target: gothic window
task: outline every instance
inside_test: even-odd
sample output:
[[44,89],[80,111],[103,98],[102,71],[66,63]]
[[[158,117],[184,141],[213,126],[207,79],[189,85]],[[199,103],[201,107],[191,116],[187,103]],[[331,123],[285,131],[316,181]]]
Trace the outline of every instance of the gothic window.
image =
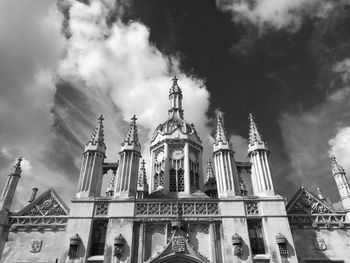
[[90,255],[92,256],[99,255],[103,255],[104,251],[105,243],[108,220],[97,220],[93,222],[92,238],[91,242]]
[[154,175],[154,186],[155,190],[159,185],[158,177],[159,179],[159,177],[157,173]]
[[190,173],[190,184],[191,188],[193,188],[195,184],[194,172],[191,170]]
[[248,219],[248,226],[250,242],[251,247],[253,256],[254,255],[257,254],[265,254],[265,249],[263,237],[262,227],[262,223],[261,219]]
[[182,169],[181,168],[178,172],[178,191],[181,192],[185,191],[184,176],[184,170]]
[[175,150],[172,155],[171,162],[171,167],[169,171],[170,181],[169,180],[170,188],[170,192],[182,192],[185,190],[184,179],[184,171],[183,167],[184,163],[183,154],[181,150]]
[[199,188],[199,175],[197,172],[195,175],[195,186],[198,190]]
[[173,169],[170,169],[169,175],[170,177],[170,192],[176,192],[176,173],[175,169],[171,168]]
[[159,184],[160,186],[164,186],[164,172],[163,169],[160,173],[159,178]]

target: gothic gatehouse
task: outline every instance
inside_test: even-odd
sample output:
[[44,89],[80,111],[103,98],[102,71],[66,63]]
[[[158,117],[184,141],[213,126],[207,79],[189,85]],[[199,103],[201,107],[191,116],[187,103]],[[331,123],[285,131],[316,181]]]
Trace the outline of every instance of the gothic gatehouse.
[[[344,169],[331,156],[331,169],[342,200],[343,209],[337,210],[323,195],[319,188],[315,194],[302,186],[287,205],[284,198],[275,193],[269,161],[270,150],[261,135],[253,116],[249,115],[249,143],[247,151],[249,162],[242,162],[235,159],[234,150],[227,137],[222,114],[218,114],[216,131],[210,160],[203,160],[203,146],[194,124],[186,122],[182,105],[183,94],[175,76],[169,92],[170,105],[166,121],[155,128],[150,144],[150,164],[141,159],[141,147],[138,136],[136,115],[132,117],[126,136],[120,147],[119,159],[109,163],[105,162],[106,150],[102,115],[98,120],[97,126],[84,149],[76,194],[68,207],[52,187],[37,197],[38,188],[34,188],[28,204],[19,211],[12,211],[11,206],[18,182],[22,176],[21,157],[9,174],[0,199],[0,262],[68,262],[72,263],[91,262],[168,263],[172,262],[205,263],[254,262],[297,263],[350,262],[350,188]],[[101,189],[103,176],[110,171],[113,175],[107,189]],[[247,187],[247,182],[251,182],[251,187]]]

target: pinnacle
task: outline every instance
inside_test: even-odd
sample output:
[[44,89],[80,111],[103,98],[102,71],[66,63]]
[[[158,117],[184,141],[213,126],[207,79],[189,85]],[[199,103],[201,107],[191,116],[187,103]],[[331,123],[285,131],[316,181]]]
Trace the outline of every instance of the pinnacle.
[[131,123],[129,125],[128,132],[125,141],[126,142],[130,144],[134,142],[135,144],[139,144],[138,135],[136,120],[137,120],[136,115],[134,115],[131,119]]
[[169,93],[173,93],[177,92],[181,93],[182,92],[181,89],[178,84],[178,79],[176,75],[175,75],[172,80],[173,81],[172,86],[170,89]]
[[249,122],[250,120],[249,129],[249,144],[253,144],[255,142],[262,143],[263,141],[257,127],[256,123],[255,123],[253,115],[250,112],[249,117]]
[[204,184],[208,184],[210,182],[215,182],[216,180],[213,170],[213,169],[210,159],[208,159],[207,166],[207,173],[206,171],[207,176],[206,183]]
[[322,192],[321,191],[319,187],[317,187],[317,194],[320,199],[323,200],[325,199]]
[[97,126],[93,132],[92,136],[91,137],[91,141],[94,143],[99,143],[97,142],[103,143],[104,141],[104,134],[103,125],[103,121],[104,119],[102,114],[98,119],[98,123]]
[[220,143],[218,142],[226,143],[228,142],[225,131],[223,123],[223,114],[220,110],[217,115],[217,126],[215,138],[215,143]]
[[142,158],[141,165],[138,176],[138,186],[141,186],[142,187],[147,185],[147,179],[145,165],[145,160],[143,159]]
[[334,175],[341,173],[345,173],[345,171],[343,167],[336,161],[336,157],[332,155],[330,157],[331,161],[332,173]]
[[11,171],[11,174],[20,174],[22,171],[21,167],[21,163],[23,160],[22,156],[21,158],[20,156],[17,160],[17,162],[14,166]]

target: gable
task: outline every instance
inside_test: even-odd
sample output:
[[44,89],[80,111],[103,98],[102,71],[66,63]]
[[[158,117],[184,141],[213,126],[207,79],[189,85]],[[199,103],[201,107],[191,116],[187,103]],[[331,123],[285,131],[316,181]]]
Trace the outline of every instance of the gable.
[[334,213],[334,209],[327,203],[323,200],[322,200],[317,196],[303,187],[301,187],[293,197],[289,203],[288,203],[286,208],[287,212],[287,214],[330,214]]
[[53,188],[49,188],[32,202],[26,206],[15,215],[20,216],[67,216],[69,212],[68,208],[61,198],[58,195]]

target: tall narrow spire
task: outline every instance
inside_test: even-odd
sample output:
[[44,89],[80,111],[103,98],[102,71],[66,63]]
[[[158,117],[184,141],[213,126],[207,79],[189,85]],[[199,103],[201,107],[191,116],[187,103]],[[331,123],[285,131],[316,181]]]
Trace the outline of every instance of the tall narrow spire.
[[318,186],[316,190],[317,190],[317,196],[322,200],[326,200],[326,199],[323,194],[320,188]]
[[145,160],[143,159],[142,158],[141,165],[138,176],[138,186],[142,187],[147,186],[148,189],[147,178],[145,164]]
[[178,80],[176,76],[176,74],[172,80],[173,82],[171,87],[169,91],[170,108],[168,112],[169,116],[169,118],[177,117],[178,118],[183,119],[182,99],[182,91],[178,84]]
[[331,155],[330,157],[331,161],[332,174],[335,175],[339,173],[345,173],[345,171],[343,167],[339,164],[338,163],[335,156]]
[[226,138],[226,133],[224,128],[224,124],[223,113],[220,111],[218,111],[217,118],[217,126],[215,138],[215,143],[218,144],[220,142],[226,144],[228,143],[227,136]]
[[253,115],[250,112],[249,117],[249,122],[250,120],[249,129],[249,143],[252,144],[255,142],[262,143],[263,143],[262,137],[261,136],[258,130],[256,123],[255,123]]
[[330,156],[332,173],[334,177],[340,196],[341,196],[343,208],[347,210],[348,211],[347,216],[350,221],[350,187],[344,168],[337,162],[335,157],[334,156]]
[[274,189],[271,174],[268,161],[268,156],[270,152],[265,141],[263,141],[255,123],[253,115],[249,113],[249,137],[248,152],[248,156],[252,164],[252,183],[254,195],[261,196],[275,196]]
[[16,164],[14,166],[11,170],[11,174],[20,175],[22,171],[21,167],[21,163],[23,160],[22,156],[21,158],[20,156],[17,160]]
[[4,187],[2,194],[0,198],[0,210],[3,211],[10,211],[11,206],[14,194],[15,194],[16,189],[18,182],[21,177],[21,171],[22,173],[21,164],[23,158],[21,157],[17,159],[17,162],[11,170]]
[[215,176],[213,170],[213,169],[210,159],[208,159],[207,166],[207,177],[206,182],[213,181],[217,180],[215,178]]
[[137,119],[135,114],[131,119],[131,123],[129,125],[128,132],[126,137],[124,141],[125,142],[129,144],[136,143],[134,144],[139,145],[138,133],[136,121]]

